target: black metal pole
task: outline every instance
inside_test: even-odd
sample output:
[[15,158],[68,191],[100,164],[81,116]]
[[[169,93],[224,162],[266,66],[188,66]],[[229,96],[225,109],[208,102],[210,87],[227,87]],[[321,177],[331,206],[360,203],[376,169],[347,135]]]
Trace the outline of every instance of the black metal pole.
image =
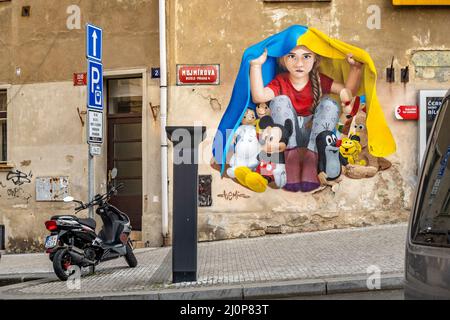
[[197,280],[197,201],[198,179],[198,145],[203,141],[205,133],[206,127],[194,127],[168,126],[166,130],[169,140],[173,142],[173,190],[172,245],[172,263],[173,283]]

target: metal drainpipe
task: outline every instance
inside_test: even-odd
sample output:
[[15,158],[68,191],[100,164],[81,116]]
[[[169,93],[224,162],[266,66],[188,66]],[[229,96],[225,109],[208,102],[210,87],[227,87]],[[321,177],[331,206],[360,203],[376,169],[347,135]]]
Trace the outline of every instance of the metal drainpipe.
[[4,251],[5,249],[5,227],[4,225],[0,225],[0,251]]
[[159,0],[159,34],[160,56],[160,102],[161,106],[160,113],[161,157],[161,171],[162,215],[162,233],[164,244],[167,244],[169,231],[168,224],[168,185],[167,140],[166,132],[167,114],[167,62],[166,57],[167,53],[166,46],[166,11],[165,0]]

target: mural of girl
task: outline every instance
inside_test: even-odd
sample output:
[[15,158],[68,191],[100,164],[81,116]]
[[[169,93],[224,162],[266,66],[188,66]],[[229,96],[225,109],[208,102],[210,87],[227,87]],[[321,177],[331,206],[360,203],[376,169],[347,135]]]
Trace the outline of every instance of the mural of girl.
[[[338,120],[340,111],[337,103],[325,94],[339,94],[342,103],[349,102],[354,94],[362,94],[366,95],[368,149],[371,154],[378,157],[383,157],[395,152],[395,142],[387,125],[376,94],[376,69],[370,56],[363,50],[327,36],[316,29],[298,25],[294,25],[277,34],[271,36],[245,50],[229,104],[220,122],[213,144],[213,154],[215,162],[219,165],[223,176],[227,162],[227,158],[234,134],[241,122],[248,108],[256,110],[255,102],[270,102],[270,112],[275,124],[284,124],[287,119],[293,119],[293,132],[288,141],[286,156],[286,169],[289,173],[286,189],[294,191],[306,191],[318,187],[317,168],[317,150],[314,138],[321,132],[326,130],[333,131]],[[279,66],[286,69],[279,74]],[[356,92],[359,85],[360,91]]]
[[318,157],[316,143],[316,136],[323,131],[333,131],[339,119],[340,110],[334,100],[323,96],[330,93],[339,94],[344,107],[349,103],[359,87],[362,70],[362,64],[354,60],[350,54],[346,57],[350,67],[348,78],[345,86],[342,84],[319,72],[320,57],[305,46],[301,45],[294,48],[286,55],[277,60],[283,71],[278,74],[267,86],[263,87],[262,72],[262,65],[267,61],[267,50],[258,58],[250,61],[250,84],[253,103],[264,103],[270,101],[270,107],[274,121],[281,124],[287,119],[291,119],[295,126],[295,132],[290,139],[288,148],[285,152],[287,183],[284,188],[290,191],[311,191],[319,187],[321,183],[318,178]]

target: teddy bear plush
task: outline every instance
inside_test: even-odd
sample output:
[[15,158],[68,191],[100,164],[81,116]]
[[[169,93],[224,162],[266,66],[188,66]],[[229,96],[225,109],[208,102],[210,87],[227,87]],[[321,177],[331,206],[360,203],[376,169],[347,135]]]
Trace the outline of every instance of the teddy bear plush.
[[384,158],[374,156],[370,154],[368,147],[368,137],[366,125],[366,112],[361,111],[356,114],[354,124],[352,130],[352,134],[358,136],[360,140],[361,150],[359,154],[358,159],[365,162],[367,166],[358,165],[354,164],[354,165],[349,164],[346,168],[345,175],[351,178],[356,178],[356,179],[372,177],[379,171],[388,169],[392,165],[390,161]]

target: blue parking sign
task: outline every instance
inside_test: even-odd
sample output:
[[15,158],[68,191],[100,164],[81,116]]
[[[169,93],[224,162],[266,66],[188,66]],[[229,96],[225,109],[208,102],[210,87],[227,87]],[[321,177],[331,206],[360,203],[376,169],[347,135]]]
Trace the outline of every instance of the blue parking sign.
[[88,59],[92,60],[101,61],[102,59],[102,29],[93,25],[87,24],[86,27],[86,55]]
[[88,99],[88,108],[92,109],[103,110],[103,68],[102,64],[94,61],[88,60],[88,75],[87,79]]

